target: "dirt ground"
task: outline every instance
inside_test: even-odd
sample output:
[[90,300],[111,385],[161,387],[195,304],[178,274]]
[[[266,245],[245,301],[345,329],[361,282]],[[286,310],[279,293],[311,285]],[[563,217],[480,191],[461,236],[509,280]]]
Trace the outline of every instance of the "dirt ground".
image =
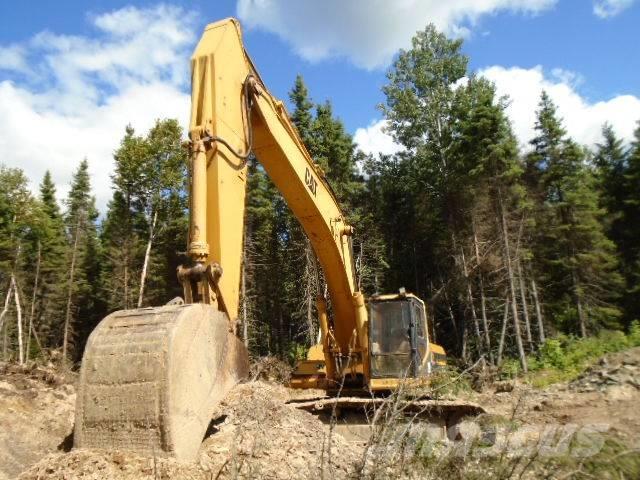
[[[70,451],[75,396],[72,376],[59,376],[55,370],[43,368],[21,369],[0,364],[0,479],[104,479],[173,478],[196,479],[237,478],[353,478],[363,455],[362,445],[351,444],[335,432],[329,435],[327,426],[311,414],[294,408],[284,402],[297,395],[279,385],[260,380],[238,385],[218,408],[195,464],[181,464],[170,459],[142,457],[123,452]],[[482,393],[469,395],[469,399],[484,406],[491,415],[514,419],[524,425],[606,425],[607,432],[623,438],[627,444],[640,447],[640,416],[636,413],[640,400],[640,348],[607,357],[574,382],[537,390],[525,385],[516,384],[499,393],[494,386]]]
[[[22,460],[23,472],[19,479],[70,478],[103,479],[178,478],[182,479],[253,478],[285,479],[292,478],[322,478],[324,473],[326,478],[346,478],[353,469],[359,457],[340,435],[332,435],[330,441],[323,424],[312,414],[293,408],[285,404],[289,397],[287,390],[282,386],[261,381],[254,381],[236,386],[219,407],[195,464],[183,464],[167,458],[147,458],[124,452],[102,452],[83,450],[60,451],[53,443],[48,449],[34,443],[30,457]],[[19,470],[17,465],[6,473],[6,478],[12,478]],[[67,421],[71,415],[73,410],[66,412]]]
[[526,425],[546,425],[550,424],[583,426],[588,425],[600,425],[606,427],[608,433],[618,436],[628,444],[640,447],[640,416],[637,409],[640,404],[640,347],[607,356],[591,367],[578,379],[568,384],[556,384],[543,389],[536,389],[527,385],[515,384],[511,392],[500,392],[490,391],[472,396],[473,400],[485,407],[489,413],[516,419]]

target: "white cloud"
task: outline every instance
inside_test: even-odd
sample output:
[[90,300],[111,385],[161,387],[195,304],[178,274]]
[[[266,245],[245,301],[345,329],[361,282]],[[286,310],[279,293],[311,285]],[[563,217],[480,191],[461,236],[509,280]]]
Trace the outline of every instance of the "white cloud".
[[0,70],[10,70],[22,72],[26,72],[28,70],[24,55],[24,49],[17,45],[9,45],[11,46],[4,47],[0,46]]
[[592,146],[601,140],[601,128],[604,122],[610,122],[617,134],[627,141],[633,139],[633,131],[640,119],[640,99],[631,95],[619,95],[603,101],[592,102],[580,95],[576,88],[576,80],[580,76],[564,74],[559,76],[556,70],[550,78],[546,77],[543,68],[539,66],[529,69],[494,66],[483,70],[479,73],[495,83],[499,95],[509,95],[511,102],[507,110],[517,136],[522,144],[526,145],[534,135],[535,114],[542,90],[546,91],[557,106],[559,115],[563,118],[568,134],[581,144]]
[[84,157],[88,158],[93,188],[102,212],[111,196],[110,178],[113,168],[113,153],[124,133],[125,126],[130,123],[141,134],[149,129],[157,118],[177,118],[185,126],[189,110],[188,81],[188,60],[194,40],[194,18],[179,9],[161,5],[150,9],[126,8],[89,19],[97,30],[95,36],[68,36],[42,31],[24,44],[0,48],[0,67],[13,72],[14,80],[0,79],[0,163],[22,168],[33,182],[35,189],[46,169],[50,169],[61,199],[67,190],[72,173]]
[[334,56],[344,56],[359,66],[369,69],[386,66],[398,49],[409,46],[411,37],[428,23],[433,23],[450,34],[466,35],[481,16],[505,10],[533,14],[538,13],[555,5],[557,0],[376,0],[295,0],[238,0],[237,14],[249,28],[260,28],[278,35],[290,43],[301,56],[311,61],[316,61]]
[[635,0],[594,0],[593,7],[593,11],[595,15],[601,18],[609,18],[617,15],[624,11],[632,6]]
[[392,140],[390,135],[385,132],[385,128],[387,124],[387,120],[373,120],[368,127],[358,128],[355,133],[353,139],[360,150],[367,154],[373,154],[375,155],[379,153],[387,155],[396,153],[403,148]]
[[[541,66],[528,69],[513,67],[491,66],[478,73],[495,83],[498,95],[509,95],[510,101],[507,112],[513,126],[514,132],[523,148],[529,148],[529,142],[535,135],[534,128],[536,112],[542,91],[546,91],[557,106],[558,111],[570,136],[579,143],[592,147],[601,140],[601,127],[606,122],[610,122],[618,136],[628,142],[633,140],[633,134],[640,116],[640,98],[630,95],[618,95],[604,101],[592,102],[580,95],[575,88],[585,81],[579,74],[560,69],[554,69],[548,78]],[[365,153],[393,153],[401,149],[384,130],[385,120],[373,121],[368,127],[358,129],[353,139]]]

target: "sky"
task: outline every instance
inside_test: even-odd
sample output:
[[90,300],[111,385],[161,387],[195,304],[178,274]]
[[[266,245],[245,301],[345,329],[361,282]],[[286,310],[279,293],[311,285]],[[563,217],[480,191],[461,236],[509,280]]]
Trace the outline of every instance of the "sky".
[[111,195],[110,174],[113,168],[113,155],[129,123],[140,133],[145,133],[157,118],[175,117],[186,127],[189,111],[189,57],[206,23],[231,16],[241,19],[246,47],[272,94],[285,100],[297,74],[302,74],[315,103],[329,100],[360,148],[367,153],[392,153],[399,148],[384,131],[384,120],[377,106],[385,100],[381,88],[398,49],[407,48],[414,33],[432,22],[447,35],[464,38],[463,52],[470,57],[470,71],[494,81],[500,95],[509,95],[508,113],[519,141],[525,149],[533,134],[535,112],[541,91],[546,90],[554,100],[571,136],[588,147],[598,143],[602,124],[609,121],[619,136],[629,143],[640,116],[640,28],[640,0],[280,0],[151,1],[147,0],[31,0],[27,2],[0,1],[0,164],[23,168],[35,189],[48,168],[51,172],[61,198],[67,191],[72,172],[83,158],[87,157],[98,206],[103,212]]

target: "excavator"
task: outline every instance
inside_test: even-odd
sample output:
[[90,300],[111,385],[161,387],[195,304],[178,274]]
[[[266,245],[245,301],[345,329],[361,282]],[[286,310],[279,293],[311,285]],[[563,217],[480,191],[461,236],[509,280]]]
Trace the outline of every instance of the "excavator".
[[247,167],[251,154],[259,161],[302,226],[324,272],[329,298],[319,295],[316,303],[320,329],[320,343],[310,349],[307,359],[298,364],[290,385],[295,388],[320,388],[326,390],[328,400],[341,390],[370,396],[394,390],[404,380],[426,378],[444,363],[444,349],[430,342],[425,303],[403,290],[366,299],[358,286],[352,248],[353,232],[321,168],[312,160],[282,102],[270,94],[243,45],[240,23],[232,18],[207,25],[191,59],[191,115],[188,134],[190,153],[189,178],[190,221],[186,264],[178,268],[178,280],[183,285],[184,299],[177,299],[164,306],[117,311],[104,318],[89,337],[80,367],[74,435],[74,447],[126,450],[193,461],[216,408],[231,388],[248,376],[248,351],[236,335],[239,309]]

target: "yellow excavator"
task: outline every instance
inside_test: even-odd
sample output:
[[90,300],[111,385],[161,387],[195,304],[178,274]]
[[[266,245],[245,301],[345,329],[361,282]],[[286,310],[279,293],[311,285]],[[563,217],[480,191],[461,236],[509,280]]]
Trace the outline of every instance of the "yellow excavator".
[[240,24],[233,18],[207,25],[191,59],[192,104],[189,129],[190,149],[190,225],[188,245],[189,264],[179,267],[177,276],[184,288],[184,297],[165,306],[113,312],[98,325],[87,342],[80,371],[74,435],[75,447],[129,450],[187,460],[194,459],[215,408],[232,386],[248,375],[248,352],[236,336],[239,302],[248,157],[255,155],[303,227],[324,272],[329,298],[319,297],[316,303],[322,340],[296,368],[291,385],[298,388],[323,388],[329,393],[341,390],[367,393],[394,390],[402,380],[422,378],[444,363],[444,350],[430,342],[425,305],[419,298],[405,292],[365,299],[357,284],[352,249],[353,228],[349,225],[324,174],[306,150],[282,102],[269,93],[243,45]]

